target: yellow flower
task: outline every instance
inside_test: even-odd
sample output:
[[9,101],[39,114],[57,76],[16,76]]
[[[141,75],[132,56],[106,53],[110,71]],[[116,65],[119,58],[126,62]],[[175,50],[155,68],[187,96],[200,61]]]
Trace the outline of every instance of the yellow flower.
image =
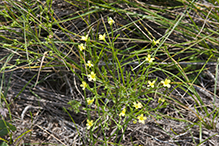
[[121,116],[125,116],[126,109],[124,108],[120,114],[118,115]]
[[172,81],[166,78],[165,81],[161,81],[161,83],[162,83],[164,87],[166,87],[170,88],[171,87],[170,82]]
[[152,61],[156,59],[153,58],[152,59],[150,54],[149,53],[146,59],[146,61],[151,62],[149,63],[154,62]]
[[165,102],[165,99],[163,98],[159,98],[158,101],[158,103]]
[[87,125],[86,123],[87,129],[90,129],[93,125],[93,120],[91,120],[87,119]]
[[145,124],[145,120],[148,119],[142,115],[144,114],[142,114],[136,118],[140,119],[139,120],[139,123]]
[[138,103],[134,102],[133,105],[136,109],[141,108],[143,107],[141,103],[139,101]]
[[87,102],[89,106],[90,105],[94,102],[94,99],[87,98]]
[[135,120],[134,119],[133,124],[136,124],[137,122],[137,120]]
[[80,50],[81,51],[85,50],[85,48],[84,44],[80,44],[79,46],[78,44],[78,47]]
[[104,41],[106,36],[105,32],[102,36],[101,33],[99,36],[99,40],[103,40]]
[[86,41],[87,41],[88,37],[88,35],[84,36],[83,37],[82,35],[81,40]]
[[154,88],[154,85],[156,81],[154,80],[153,82],[149,81],[148,82],[149,85],[147,86],[150,87]]
[[90,81],[94,80],[92,81],[96,81],[96,75],[92,70],[91,74],[88,75],[88,80]]
[[110,25],[111,25],[115,23],[115,21],[110,17],[109,16],[108,23]]
[[88,61],[86,65],[89,67],[92,67],[94,65],[90,62],[92,61]]
[[152,42],[153,47],[154,46],[159,43],[160,40],[159,39],[156,41],[153,40]]
[[84,81],[81,82],[83,83],[79,86],[82,87],[82,91],[83,89],[84,91],[87,86],[87,83]]

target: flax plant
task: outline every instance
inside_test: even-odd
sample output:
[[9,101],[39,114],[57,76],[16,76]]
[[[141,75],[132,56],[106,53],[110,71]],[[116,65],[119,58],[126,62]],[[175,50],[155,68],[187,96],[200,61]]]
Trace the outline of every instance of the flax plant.
[[[118,57],[118,52],[114,46],[114,44],[119,36],[120,35],[114,36],[113,33],[114,29],[113,24],[117,23],[112,18],[108,18],[108,24],[102,21],[102,25],[104,26],[105,30],[105,34],[99,34],[99,41],[97,40],[92,42],[87,40],[86,48],[84,54],[87,54],[82,58],[81,56],[81,61],[84,65],[85,69],[82,73],[83,78],[81,86],[84,91],[84,97],[86,97],[86,89],[94,94],[92,98],[86,98],[86,102],[88,106],[86,108],[88,115],[87,119],[91,119],[94,121],[87,120],[87,128],[89,135],[90,143],[93,144],[97,143],[100,139],[96,139],[92,136],[98,131],[101,130],[104,137],[104,143],[107,144],[111,137],[114,136],[121,142],[121,138],[117,138],[118,134],[121,130],[125,131],[127,127],[130,122],[138,120],[140,124],[145,124],[147,119],[151,115],[150,112],[152,111],[148,105],[151,101],[156,100],[148,96],[145,98],[139,98],[139,96],[143,94],[146,95],[150,93],[153,93],[156,88],[162,88],[162,84],[156,84],[159,85],[155,87],[155,80],[151,82],[150,80],[148,81],[146,77],[150,73],[149,70],[153,64],[154,59],[149,53],[145,60],[151,64],[145,68],[140,66],[140,71],[143,74],[138,78],[129,76],[132,74],[137,74],[134,72],[128,72],[123,70],[125,69],[121,67],[121,62]],[[110,50],[112,54],[112,60],[110,61],[103,56]],[[103,60],[105,62],[105,66],[99,67],[99,60]],[[165,80],[164,86],[170,87],[169,80]],[[99,55],[93,51],[98,49],[101,49]],[[107,25],[109,25],[111,29],[111,32],[108,32]],[[90,113],[93,111],[98,115],[97,117]],[[83,58],[91,58],[94,60],[83,60]],[[101,89],[104,91],[100,94],[97,89]],[[87,80],[90,86],[88,89],[86,84]],[[96,45],[101,45],[103,48],[97,48]],[[95,109],[90,105],[94,105]],[[98,61],[93,59],[98,58]],[[91,66],[91,61],[93,63]]]

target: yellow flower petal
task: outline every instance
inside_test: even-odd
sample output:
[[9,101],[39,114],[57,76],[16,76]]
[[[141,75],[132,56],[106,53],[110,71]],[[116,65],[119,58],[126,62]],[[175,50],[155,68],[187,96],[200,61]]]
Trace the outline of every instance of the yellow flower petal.
[[161,83],[162,83],[164,87],[166,87],[170,88],[171,87],[170,82],[172,81],[166,78],[163,82],[162,80]]
[[115,23],[115,21],[110,17],[109,16],[108,23],[110,25],[111,25]]
[[124,108],[120,114],[118,115],[121,116],[125,116],[126,109]]
[[94,99],[92,99],[88,98],[87,100],[87,104],[90,105],[94,102]]
[[141,103],[139,101],[138,103],[134,102],[133,103],[133,107],[137,108],[135,109],[142,108],[143,107]]
[[84,36],[83,37],[82,35],[81,40],[86,41],[87,41],[88,37],[88,35]]
[[148,82],[149,85],[147,86],[150,87],[154,88],[154,85],[156,81],[154,80],[153,82],[149,81]]
[[84,81],[81,82],[83,83],[79,86],[82,87],[82,91],[83,89],[84,91],[87,86],[87,83]]
[[153,40],[152,42],[152,46],[154,46],[159,43],[160,40],[159,39],[156,41]]
[[158,100],[158,104],[159,103],[165,102],[165,99],[163,98],[159,98]]
[[92,81],[96,81],[96,75],[92,70],[91,74],[88,75],[88,80],[90,81],[94,80]]
[[99,40],[103,40],[104,41],[106,36],[105,32],[102,36],[101,33],[99,36]]
[[139,123],[145,124],[145,120],[148,119],[142,115],[144,114],[142,114],[136,118],[140,119],[139,120]]
[[87,129],[90,129],[93,125],[93,120],[91,120],[87,119],[87,125],[86,123]]
[[156,59],[153,58],[152,59],[150,54],[149,53],[146,59],[146,61],[151,62],[149,63],[154,62],[152,61]]
[[80,50],[81,51],[85,50],[85,48],[84,44],[80,44],[79,46],[78,44],[78,47]]
[[88,61],[86,65],[90,68],[91,67],[94,65],[90,62],[92,61]]

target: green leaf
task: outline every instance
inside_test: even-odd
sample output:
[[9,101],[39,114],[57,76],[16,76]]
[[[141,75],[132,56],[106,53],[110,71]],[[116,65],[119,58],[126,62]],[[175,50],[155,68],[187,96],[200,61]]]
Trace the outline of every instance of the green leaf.
[[70,110],[75,112],[76,114],[80,112],[79,108],[81,105],[81,103],[80,102],[75,100],[72,100],[67,103],[72,107],[67,108]]
[[5,121],[1,120],[0,121],[0,136],[2,136],[7,135],[10,130],[15,131],[16,131],[16,127],[9,123]]
[[9,146],[7,143],[3,142],[1,144],[0,142],[0,146]]

